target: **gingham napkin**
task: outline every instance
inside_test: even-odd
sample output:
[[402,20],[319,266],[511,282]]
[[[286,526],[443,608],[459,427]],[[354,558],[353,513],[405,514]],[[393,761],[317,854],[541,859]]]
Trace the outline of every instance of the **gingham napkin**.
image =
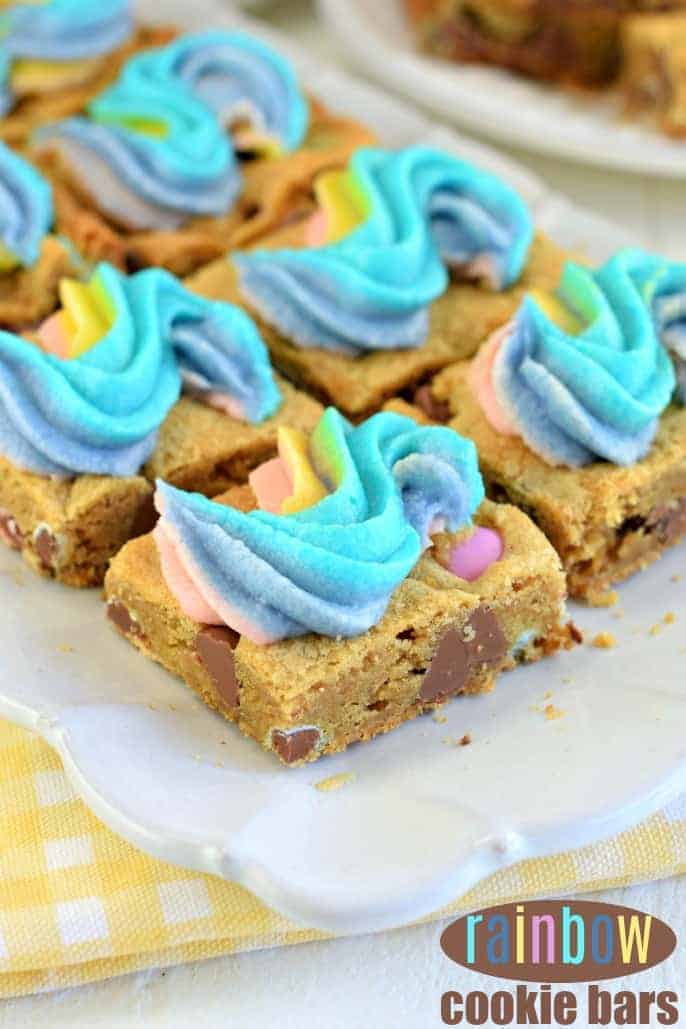
[[[211,876],[187,872],[143,855],[104,827],[75,796],[56,754],[37,737],[0,720],[0,997],[65,988],[151,967],[168,966],[238,951],[293,944],[323,937],[319,932],[299,929],[260,903],[243,888]],[[634,829],[607,842],[548,859],[531,860],[494,875],[432,917],[535,896],[592,891],[686,872],[686,799]]]

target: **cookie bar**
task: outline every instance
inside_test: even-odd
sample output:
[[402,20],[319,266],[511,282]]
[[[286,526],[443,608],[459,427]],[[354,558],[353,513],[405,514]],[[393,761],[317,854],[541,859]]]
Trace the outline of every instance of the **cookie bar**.
[[142,474],[153,483],[158,477],[180,488],[213,497],[235,485],[246,482],[251,471],[276,453],[278,430],[281,425],[290,425],[307,433],[313,429],[323,412],[320,404],[282,379],[276,378],[281,397],[281,404],[276,412],[259,424],[248,423],[216,409],[190,395],[184,396],[174,405],[161,427],[153,454],[143,467]]
[[[301,92],[289,64],[273,51],[242,33],[209,32],[185,36],[127,63],[115,85],[90,104],[85,116],[54,124],[34,138],[34,158],[54,185],[57,226],[90,260],[105,260],[129,271],[156,265],[183,276],[234,247],[243,246],[311,214],[313,177],[321,171],[342,166],[357,147],[372,141],[372,134],[357,121],[337,116]],[[167,105],[160,105],[159,89],[167,94]]]
[[634,115],[644,113],[656,117],[663,132],[677,137],[686,135],[686,13],[666,15],[642,16],[628,19],[623,29],[624,62],[622,84],[627,113]]
[[[114,81],[125,63],[135,54],[143,50],[170,42],[176,34],[176,30],[162,26],[149,27],[140,26],[131,30],[128,38],[109,52],[101,53],[75,60],[51,62],[19,58],[10,72],[10,89],[9,108],[0,120],[0,139],[13,146],[25,144],[36,130],[45,124],[80,113],[91,100]],[[84,53],[90,46],[86,40]],[[32,47],[35,56],[35,38]]]
[[586,87],[598,87],[613,81],[621,66],[620,34],[623,21],[631,12],[676,10],[686,7],[684,0],[405,0],[406,10],[417,32],[420,45],[430,54],[454,61],[493,64],[539,79]]
[[[317,183],[319,209],[285,250],[279,240],[268,239],[249,252],[216,261],[186,280],[188,287],[199,294],[240,304],[257,320],[275,365],[297,384],[356,420],[379,408],[389,397],[415,389],[435,371],[461,357],[470,356],[489,332],[512,316],[527,289],[554,287],[567,254],[540,233],[530,242],[529,218],[520,200],[500,182],[442,153],[417,147],[395,153],[374,149],[359,150],[344,178],[330,176]],[[423,169],[436,175],[436,197],[446,204],[446,211],[436,210],[435,223],[440,245],[449,247],[448,231],[455,231],[458,253],[439,256],[431,239],[430,199],[412,195],[413,183],[420,184]],[[380,175],[371,211],[358,202],[360,187],[350,184],[352,173],[371,193],[374,174]],[[472,181],[476,201],[486,209],[482,225],[470,225],[471,209],[459,194],[469,195]],[[404,205],[408,238],[383,238]],[[497,243],[480,235],[489,219],[503,219]],[[447,199],[451,179],[460,183],[454,198]],[[440,261],[452,268],[451,282]],[[329,227],[322,246],[321,226]],[[497,256],[488,250],[503,247]],[[398,180],[390,190],[394,172]]]
[[30,566],[42,575],[53,577],[74,588],[101,585],[110,558],[130,539],[151,529],[155,521],[151,484],[142,476],[117,477],[84,475],[69,479],[39,475],[19,468],[0,456],[0,540],[12,549],[18,550]]
[[[649,299],[658,313],[661,299],[677,297],[674,271],[670,277],[669,264],[634,252],[618,255],[595,276],[604,289],[619,282],[623,295],[614,294],[615,311],[633,327],[624,367],[619,355],[608,366],[617,377],[613,382],[602,368],[598,336],[587,349],[588,330],[576,336],[574,349],[560,346],[559,330],[545,342],[551,323],[530,299],[512,324],[485,344],[475,361],[458,363],[440,373],[420,400],[431,415],[475,441],[490,497],[515,504],[527,512],[554,545],[566,570],[570,595],[592,602],[601,602],[610,586],[641,570],[686,536],[686,414],[667,352],[655,340],[649,303],[643,314],[638,304]],[[570,276],[581,271],[567,272],[569,299],[574,294]],[[639,283],[643,275],[651,293],[645,293]],[[667,324],[661,326],[664,339],[669,337]],[[686,274],[678,269],[683,285],[686,289]],[[667,292],[659,297],[661,279]],[[526,337],[526,349],[516,351]]]
[[[128,278],[104,264],[87,284],[68,279],[61,282],[62,307],[28,337],[0,333],[0,503],[4,541],[22,552],[31,565],[69,585],[86,586],[101,583],[108,560],[126,540],[154,524],[149,477],[163,475],[169,482],[212,493],[245,481],[251,469],[275,453],[279,426],[285,422],[307,432],[321,416],[320,404],[286,384],[275,381],[265,348],[248,316],[224,304],[214,304],[191,295],[168,273],[153,269]],[[184,380],[188,393],[180,395]]]
[[[433,556],[449,551],[454,538],[444,533],[434,552],[426,553],[392,598],[382,619],[364,634],[344,640],[311,634],[262,646],[226,627],[203,624],[186,615],[165,581],[154,539],[150,534],[128,544],[112,563],[106,579],[107,614],[116,628],[147,656],[163,665],[199,694],[204,701],[288,766],[300,765],[388,731],[426,711],[434,710],[454,696],[490,691],[500,673],[523,661],[533,661],[579,642],[578,633],[564,616],[565,583],[556,554],[528,518],[515,508],[484,502],[476,517],[477,525],[498,533],[505,542],[501,559],[473,583],[458,579]],[[250,486],[229,491],[220,501],[248,512],[257,503]]]

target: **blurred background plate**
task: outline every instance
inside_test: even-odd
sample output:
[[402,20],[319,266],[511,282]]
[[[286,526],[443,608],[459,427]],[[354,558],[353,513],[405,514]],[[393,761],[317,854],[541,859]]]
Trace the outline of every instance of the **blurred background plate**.
[[424,56],[416,50],[412,33],[404,15],[402,0],[318,0],[320,12],[339,41],[341,51],[368,76],[458,125],[509,144],[594,165],[673,178],[686,178],[686,142],[672,141],[652,129],[620,120],[618,103],[611,95],[586,97],[543,86],[498,69],[457,64]]

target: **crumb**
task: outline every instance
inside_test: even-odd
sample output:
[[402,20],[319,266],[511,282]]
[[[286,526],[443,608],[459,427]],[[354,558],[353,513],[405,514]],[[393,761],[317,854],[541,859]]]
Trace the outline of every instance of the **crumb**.
[[355,778],[354,773],[341,773],[315,783],[315,788],[321,792],[330,792],[340,789]]
[[656,636],[660,634],[663,628],[662,623],[655,623],[649,630],[649,636]]
[[676,574],[671,576],[670,581],[673,583],[677,583],[681,581],[682,576],[678,574]]
[[619,599],[619,594],[615,591],[608,591],[604,593],[594,597],[594,605],[600,607],[614,607],[617,603]]
[[447,737],[442,741],[445,745],[455,747],[463,747],[472,743],[472,734],[466,733],[459,739]]
[[615,619],[621,619],[625,617],[625,611],[621,608],[611,613],[613,614],[610,616]]
[[571,685],[574,681],[572,677],[568,676],[562,678],[562,683],[566,685]]
[[554,693],[550,690],[544,694],[544,700],[548,700],[552,698],[553,694]]
[[57,648],[58,652],[65,654],[74,652],[74,648],[70,645],[65,643],[61,643]]
[[175,712],[177,711],[177,707],[175,705],[171,704],[169,704],[169,710],[173,712]]
[[545,718],[550,721],[559,719],[564,717],[564,713],[561,709],[557,708],[551,703],[548,703],[544,709]]
[[677,616],[674,612],[668,612],[663,619],[664,624],[668,625],[675,624]]
[[616,646],[617,641],[613,634],[606,632],[601,632],[594,637],[591,642],[593,646],[599,649],[610,649]]
[[153,711],[157,711],[159,709],[153,703],[149,703],[148,706],[149,710]]
[[225,767],[223,762],[222,761],[219,761],[215,762],[215,767],[222,768],[224,768]]
[[462,736],[462,737],[459,741],[459,746],[463,747],[472,744],[472,739],[471,734],[467,733]]
[[434,713],[432,717],[434,722],[438,724],[444,724],[448,721],[447,716],[438,713]]

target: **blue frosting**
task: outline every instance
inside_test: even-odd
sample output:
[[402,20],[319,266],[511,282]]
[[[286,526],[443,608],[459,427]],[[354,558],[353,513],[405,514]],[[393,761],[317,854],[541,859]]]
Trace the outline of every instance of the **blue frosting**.
[[20,4],[12,6],[0,15],[0,80],[2,84],[0,96],[1,113],[5,113],[12,106],[13,100],[10,80],[12,61],[16,59],[37,59],[58,62],[91,58],[106,54],[120,46],[130,36],[133,27],[128,0],[48,0],[48,2]]
[[237,402],[249,421],[260,421],[277,410],[280,400],[265,348],[252,322],[243,312],[227,304],[208,301],[188,292],[169,274],[153,268],[128,278],[108,265],[100,265],[96,275],[114,313],[112,326],[102,339],[80,357],[65,361],[8,332],[0,332],[0,452],[20,467],[42,474],[69,475],[88,473],[124,476],[135,474],[153,451],[160,425],[180,395],[183,373],[189,373]]
[[391,413],[380,413],[354,428],[334,409],[329,408],[314,432],[310,448],[315,468],[333,492],[313,506],[290,516],[257,511],[248,514],[158,482],[158,501],[165,530],[171,530],[184,565],[203,595],[212,597],[219,614],[238,612],[246,633],[259,641],[272,641],[314,632],[333,637],[350,637],[363,633],[381,619],[395,590],[409,574],[427,544],[431,525],[443,518],[451,531],[466,525],[485,495],[474,445],[446,427],[418,427],[413,420]]
[[[265,131],[287,150],[298,146],[306,133],[308,112],[289,65],[265,46],[239,33],[212,32],[185,36],[170,45],[140,53],[128,62],[116,84],[89,105],[89,118],[72,118],[42,130],[40,140],[71,145],[76,170],[94,190],[104,163],[132,195],[153,206],[151,211],[128,216],[139,227],[167,227],[160,217],[178,224],[192,215],[219,216],[231,209],[241,189],[241,177],[232,142],[221,121],[232,113],[252,112]],[[118,212],[114,189],[111,185],[97,192],[103,206],[127,221],[126,204]],[[89,168],[88,154],[101,161],[100,168]]]
[[0,239],[6,250],[16,257],[19,264],[30,267],[38,260],[43,239],[50,229],[53,219],[52,195],[48,184],[36,170],[0,142]]
[[532,298],[526,298],[494,363],[492,381],[497,399],[530,447],[551,463],[578,467],[601,458],[623,466],[634,463],[648,452],[657,428],[659,417],[669,403],[675,387],[674,369],[666,349],[659,342],[652,308],[664,289],[669,291],[671,279],[668,264],[636,250],[622,251],[595,272],[571,263],[566,266],[558,295],[585,325],[578,335],[568,335],[545,314]]
[[658,334],[663,344],[671,354],[675,367],[677,378],[677,390],[676,399],[686,405],[686,264],[667,262],[659,258],[655,258],[653,275],[648,276],[646,286],[648,293],[646,300],[652,311]]
[[253,252],[235,257],[245,294],[263,316],[287,337],[302,347],[321,347],[353,354],[369,350],[418,347],[428,338],[430,304],[446,290],[449,282],[448,268],[460,272],[486,274],[496,289],[503,289],[519,278],[534,234],[530,217],[518,195],[494,176],[439,151],[417,146],[395,152],[363,147],[351,159],[350,172],[371,213],[342,241],[311,249]]

